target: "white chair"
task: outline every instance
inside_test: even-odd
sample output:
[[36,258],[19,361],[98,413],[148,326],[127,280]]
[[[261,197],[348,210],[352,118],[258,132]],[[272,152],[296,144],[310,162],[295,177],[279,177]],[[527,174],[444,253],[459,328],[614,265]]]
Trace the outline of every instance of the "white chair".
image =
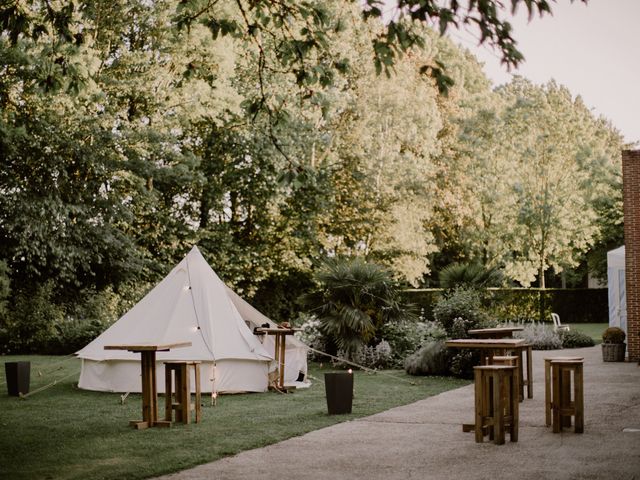
[[565,325],[561,324],[560,318],[558,314],[554,313],[550,313],[554,324],[554,331],[569,331],[570,329],[569,325]]

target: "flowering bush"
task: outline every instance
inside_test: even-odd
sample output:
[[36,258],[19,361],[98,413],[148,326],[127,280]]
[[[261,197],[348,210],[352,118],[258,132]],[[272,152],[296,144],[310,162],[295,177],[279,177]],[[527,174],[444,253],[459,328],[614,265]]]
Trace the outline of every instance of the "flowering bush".
[[[303,322],[299,327],[301,330],[295,333],[295,337],[310,347],[317,350],[324,352],[326,349],[324,336],[320,330],[320,320],[312,315],[302,315],[297,322]],[[308,356],[309,360],[316,361],[323,360],[323,356],[311,351],[310,351]]]
[[514,332],[514,338],[520,338],[524,339],[531,344],[534,350],[546,350],[559,349],[563,347],[562,340],[558,333],[554,331],[552,327],[542,323],[532,322],[524,325],[524,330],[519,332]]
[[[385,368],[389,366],[392,356],[392,350],[388,342],[384,340],[374,346],[362,346],[352,353],[350,360],[358,365],[359,365],[369,368]],[[337,356],[341,358],[348,358],[347,352],[339,351]]]

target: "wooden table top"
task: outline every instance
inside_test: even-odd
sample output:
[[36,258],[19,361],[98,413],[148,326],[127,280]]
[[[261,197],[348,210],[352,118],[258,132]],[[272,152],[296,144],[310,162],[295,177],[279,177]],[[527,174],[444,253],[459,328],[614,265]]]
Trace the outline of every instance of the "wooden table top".
[[470,339],[455,339],[446,341],[445,345],[448,347],[457,348],[500,348],[517,347],[526,344],[525,339],[515,339],[511,338],[497,339],[472,338]]
[[260,333],[267,333],[267,334],[271,333],[287,335],[291,335],[295,333],[296,332],[302,330],[299,328],[275,328],[257,327],[256,329],[255,327],[255,332]]
[[174,342],[176,343],[158,344],[148,344],[144,343],[132,344],[108,345],[104,346],[104,350],[124,350],[136,352],[149,351],[164,351],[169,350],[173,348],[178,348],[191,346],[193,344],[190,342]]
[[496,327],[492,328],[472,329],[467,332],[472,335],[475,334],[482,334],[503,333],[507,333],[524,330],[524,327],[520,326],[513,326],[509,327]]

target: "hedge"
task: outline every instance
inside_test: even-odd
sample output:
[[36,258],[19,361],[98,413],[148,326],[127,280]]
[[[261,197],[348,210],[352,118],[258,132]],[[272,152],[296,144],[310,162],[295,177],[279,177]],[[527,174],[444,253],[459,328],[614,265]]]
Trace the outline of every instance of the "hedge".
[[[608,288],[586,289],[560,289],[516,288],[512,289],[492,288],[486,290],[485,306],[492,316],[499,320],[533,320],[551,322],[550,313],[554,312],[559,315],[563,323],[608,323]],[[438,300],[445,293],[445,289],[412,289],[403,291],[403,296],[406,301],[417,306],[426,320],[433,320],[433,307]]]

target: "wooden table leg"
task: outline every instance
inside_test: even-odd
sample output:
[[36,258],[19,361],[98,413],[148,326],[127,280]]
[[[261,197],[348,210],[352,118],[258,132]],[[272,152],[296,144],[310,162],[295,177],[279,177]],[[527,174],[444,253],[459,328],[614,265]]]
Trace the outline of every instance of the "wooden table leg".
[[501,385],[504,381],[504,371],[494,372],[492,379],[492,393],[493,413],[492,411],[493,418],[494,440],[495,444],[505,444],[504,414],[504,400],[502,393]]
[[139,429],[151,427],[157,422],[157,393],[155,373],[155,364],[156,356],[155,351],[141,351],[142,395],[142,412],[143,420],[134,425]]
[[280,373],[279,383],[280,388],[284,390],[284,385],[285,363],[285,352],[286,338],[283,334],[280,343],[280,353],[279,357],[280,363],[280,368],[279,375]]
[[527,360],[527,395],[529,399],[533,399],[533,383],[532,360],[532,345],[527,345],[529,346],[525,347],[527,352],[526,356]]

